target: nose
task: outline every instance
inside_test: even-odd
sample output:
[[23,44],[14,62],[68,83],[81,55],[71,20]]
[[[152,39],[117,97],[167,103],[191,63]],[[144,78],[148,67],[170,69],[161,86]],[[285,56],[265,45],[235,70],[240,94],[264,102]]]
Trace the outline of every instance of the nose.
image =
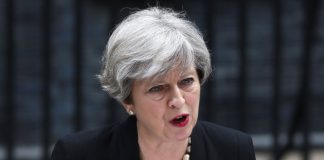
[[171,94],[170,92],[170,98],[168,102],[168,106],[171,108],[182,108],[180,107],[184,106],[185,102],[185,99],[183,94],[180,88],[176,87],[172,87],[174,88],[170,90]]

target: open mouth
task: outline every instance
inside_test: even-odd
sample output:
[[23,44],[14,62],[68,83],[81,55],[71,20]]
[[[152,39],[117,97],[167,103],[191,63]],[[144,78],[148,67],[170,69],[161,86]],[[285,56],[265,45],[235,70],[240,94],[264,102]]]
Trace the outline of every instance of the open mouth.
[[170,121],[170,123],[177,127],[183,127],[187,125],[189,121],[189,114],[183,114],[179,115],[174,118]]

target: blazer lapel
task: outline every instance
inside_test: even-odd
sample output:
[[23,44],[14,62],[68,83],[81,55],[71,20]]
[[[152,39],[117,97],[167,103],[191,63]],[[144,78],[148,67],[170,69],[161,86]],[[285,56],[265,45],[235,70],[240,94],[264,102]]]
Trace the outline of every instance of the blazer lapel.
[[118,139],[119,140],[115,142],[118,142],[115,147],[117,148],[116,152],[114,152],[112,157],[122,160],[139,160],[139,148],[137,134],[136,120],[135,116],[130,116],[125,122],[121,124],[120,129],[119,127],[117,135]]
[[205,132],[199,121],[198,121],[192,132],[191,139],[192,137],[191,151],[190,160],[215,160],[213,159],[221,160],[219,156],[219,151],[215,145],[211,142],[208,136]]

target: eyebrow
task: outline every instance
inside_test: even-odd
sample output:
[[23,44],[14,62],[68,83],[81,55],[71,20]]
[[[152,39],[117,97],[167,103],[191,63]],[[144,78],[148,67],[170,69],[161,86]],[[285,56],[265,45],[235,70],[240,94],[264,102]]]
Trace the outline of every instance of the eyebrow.
[[[159,84],[157,83],[163,83],[166,75],[168,74],[166,74],[164,75],[154,76],[145,80],[147,83],[148,81],[148,85],[157,84],[155,83]],[[186,70],[180,73],[180,78],[182,78],[188,75],[195,75],[193,74],[197,71],[194,69],[186,69]]]

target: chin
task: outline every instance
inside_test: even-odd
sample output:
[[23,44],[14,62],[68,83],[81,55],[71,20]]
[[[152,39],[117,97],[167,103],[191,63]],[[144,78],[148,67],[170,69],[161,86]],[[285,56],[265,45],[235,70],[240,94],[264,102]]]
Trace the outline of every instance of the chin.
[[192,132],[193,126],[191,126],[182,131],[177,133],[176,134],[175,136],[176,140],[183,141],[181,140],[185,140],[189,137],[190,137]]
[[189,135],[185,135],[179,136],[176,137],[176,141],[183,141],[188,139],[189,136],[190,138],[190,133]]

